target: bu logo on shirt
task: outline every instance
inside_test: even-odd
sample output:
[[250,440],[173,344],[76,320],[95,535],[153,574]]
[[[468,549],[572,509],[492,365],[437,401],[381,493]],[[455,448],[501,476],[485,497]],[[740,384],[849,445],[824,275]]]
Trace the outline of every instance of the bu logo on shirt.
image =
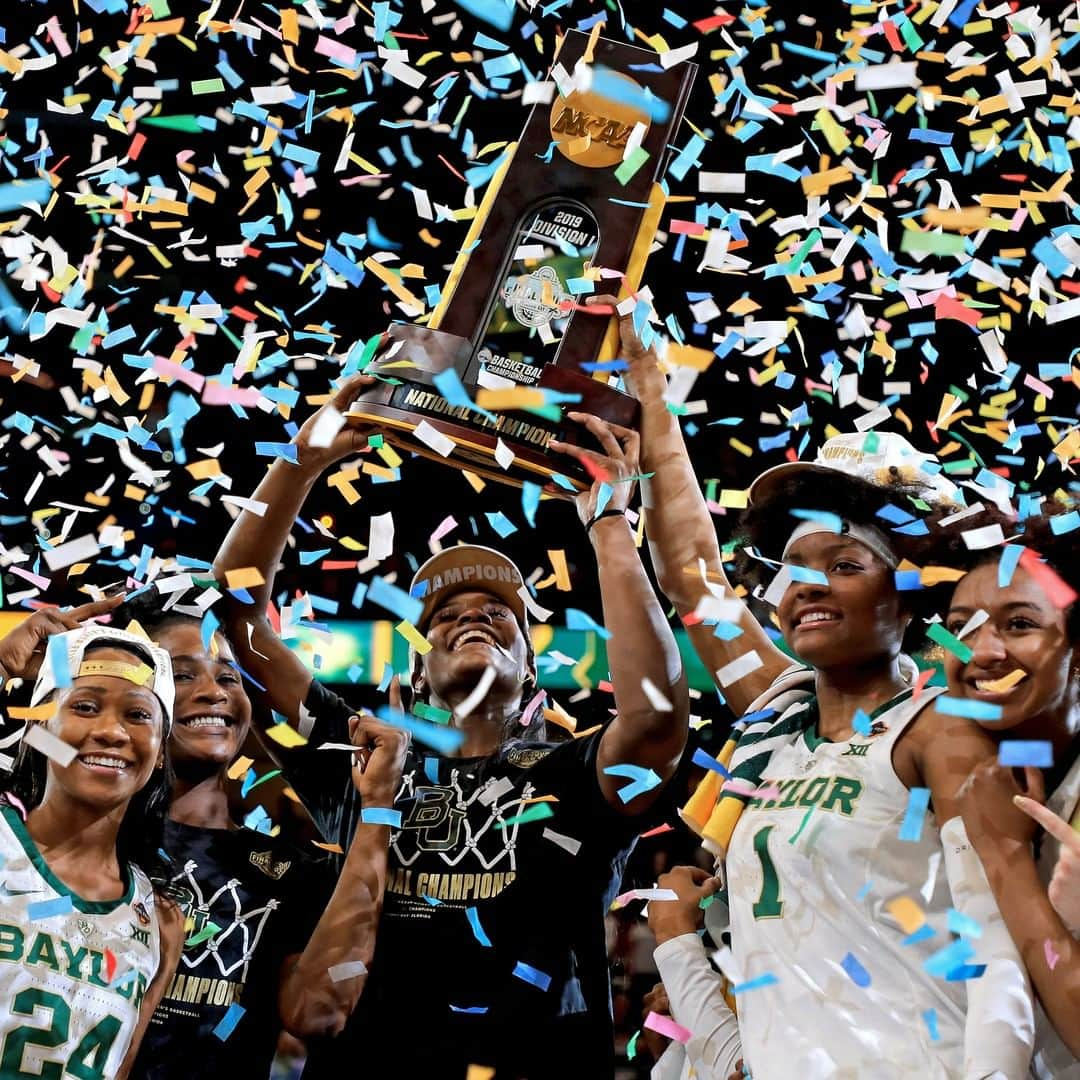
[[416,843],[419,850],[435,852],[453,850],[458,844],[462,822],[466,815],[465,810],[454,805],[454,793],[452,788],[420,786],[416,788],[414,803],[401,828],[415,830]]

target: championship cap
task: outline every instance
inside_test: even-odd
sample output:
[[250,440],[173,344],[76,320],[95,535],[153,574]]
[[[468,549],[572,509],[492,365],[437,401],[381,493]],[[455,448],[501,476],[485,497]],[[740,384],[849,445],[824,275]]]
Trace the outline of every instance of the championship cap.
[[840,474],[881,486],[890,480],[895,468],[901,480],[924,486],[941,501],[957,501],[957,487],[940,472],[923,466],[936,460],[933,455],[920,452],[902,435],[889,432],[872,433],[856,432],[836,436],[824,442],[813,462],[788,462],[766,470],[755,479],[749,488],[748,499],[751,504],[769,497],[783,479],[801,473],[815,473],[826,476]]
[[508,557],[493,549],[477,545],[459,545],[445,550],[431,557],[417,570],[410,588],[410,595],[420,596],[423,606],[418,628],[422,633],[426,630],[428,622],[435,609],[454,594],[466,591],[482,591],[490,593],[506,603],[523,629],[527,626],[527,611],[519,590],[525,585],[520,570]]
[[[54,690],[67,686],[76,678],[93,674],[123,678],[150,689],[161,702],[165,716],[164,731],[167,736],[172,722],[175,693],[171,659],[168,653],[142,636],[108,626],[89,624],[78,629],[50,636],[43,660],[32,692],[31,707],[38,705]],[[123,649],[135,650],[136,656],[149,658],[135,663],[86,657],[86,650],[92,646],[106,647],[110,645]]]

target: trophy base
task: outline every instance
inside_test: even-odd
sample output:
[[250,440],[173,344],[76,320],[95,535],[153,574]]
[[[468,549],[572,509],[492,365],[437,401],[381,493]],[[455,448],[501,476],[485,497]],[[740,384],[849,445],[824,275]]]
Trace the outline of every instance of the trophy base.
[[[556,422],[523,410],[496,415],[493,421],[477,411],[450,404],[437,390],[433,376],[451,367],[463,376],[472,352],[468,342],[454,335],[400,324],[391,329],[390,338],[404,342],[388,360],[375,362],[369,370],[401,380],[399,384],[382,383],[355,402],[347,415],[350,422],[375,425],[392,444],[445,464],[462,466],[489,480],[520,487],[524,482],[538,483],[551,495],[569,499],[590,486],[593,480],[575,457],[554,453],[548,446],[552,439],[596,449],[596,441],[586,428],[564,417]],[[581,397],[567,408],[589,414],[625,427],[637,427],[640,409],[637,401],[607,384],[551,363],[542,367],[536,387]],[[422,422],[452,442],[453,450],[445,456],[416,433]],[[500,440],[515,456],[504,470],[495,456]],[[571,489],[553,480],[556,475],[566,478]],[[471,395],[477,389],[466,379],[464,385]]]

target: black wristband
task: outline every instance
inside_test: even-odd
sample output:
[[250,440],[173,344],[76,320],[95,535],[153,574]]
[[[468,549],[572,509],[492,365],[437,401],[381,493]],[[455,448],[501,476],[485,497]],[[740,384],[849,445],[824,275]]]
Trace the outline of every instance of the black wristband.
[[595,523],[605,518],[617,516],[625,518],[625,511],[616,509],[607,509],[594,517],[586,524],[585,529],[587,536]]

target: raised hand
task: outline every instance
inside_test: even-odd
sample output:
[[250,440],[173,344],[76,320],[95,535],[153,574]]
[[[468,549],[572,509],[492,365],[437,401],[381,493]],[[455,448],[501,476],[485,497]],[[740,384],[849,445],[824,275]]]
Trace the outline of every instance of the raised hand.
[[31,680],[37,676],[50,636],[79,628],[84,622],[113,611],[123,601],[123,593],[100,600],[88,603],[66,610],[53,607],[40,609],[21,623],[0,641],[0,665],[9,677]]
[[331,431],[335,420],[331,409],[344,416],[363,392],[379,382],[372,376],[357,374],[346,379],[331,398],[304,423],[293,440],[300,466],[321,471],[338,461],[364,449],[368,436],[374,429],[370,425],[347,422],[331,434],[328,445],[313,445],[311,438],[319,433],[326,433],[328,423]]
[[[603,420],[590,414],[568,412],[568,416],[588,429],[596,438],[602,448],[602,453],[554,440],[550,444],[552,449],[580,460],[595,479],[589,490],[581,493],[575,500],[581,522],[587,525],[600,512],[608,510],[626,511],[637,483],[633,478],[639,475],[640,438],[637,432]],[[603,484],[609,485],[611,493],[606,505],[598,506]]]
[[715,893],[720,886],[719,880],[701,868],[689,866],[678,866],[660,876],[656,887],[670,889],[676,892],[678,900],[652,900],[649,904],[649,924],[659,944],[683,934],[696,933],[703,921],[701,901]]
[[[384,722],[369,714],[361,714],[349,718],[349,739],[358,749],[353,762],[352,779],[364,806],[392,806],[401,779],[410,736],[400,728]],[[399,679],[395,676],[390,685],[388,697],[391,708],[402,712],[402,704]]]
[[1040,825],[1049,834],[1060,842],[1061,849],[1048,890],[1048,898],[1064,924],[1074,935],[1080,931],[1080,836],[1074,828],[1045,806],[1031,798],[1023,795],[1015,795],[1012,799],[1018,808]]
[[586,306],[596,305],[603,308],[609,305],[619,320],[621,358],[626,360],[629,366],[624,377],[627,386],[631,393],[641,401],[648,395],[661,396],[666,389],[667,382],[659,366],[659,358],[655,348],[645,348],[634,327],[632,314],[620,315],[615,309],[619,301],[611,294],[597,294],[586,298]]
[[[650,1013],[655,1013],[662,1016],[670,1016],[670,1005],[665,987],[662,982],[658,982],[643,998],[642,1018],[647,1018]],[[654,1060],[658,1060],[664,1053],[671,1040],[667,1037],[652,1029],[643,1027],[640,1038],[648,1048]]]

